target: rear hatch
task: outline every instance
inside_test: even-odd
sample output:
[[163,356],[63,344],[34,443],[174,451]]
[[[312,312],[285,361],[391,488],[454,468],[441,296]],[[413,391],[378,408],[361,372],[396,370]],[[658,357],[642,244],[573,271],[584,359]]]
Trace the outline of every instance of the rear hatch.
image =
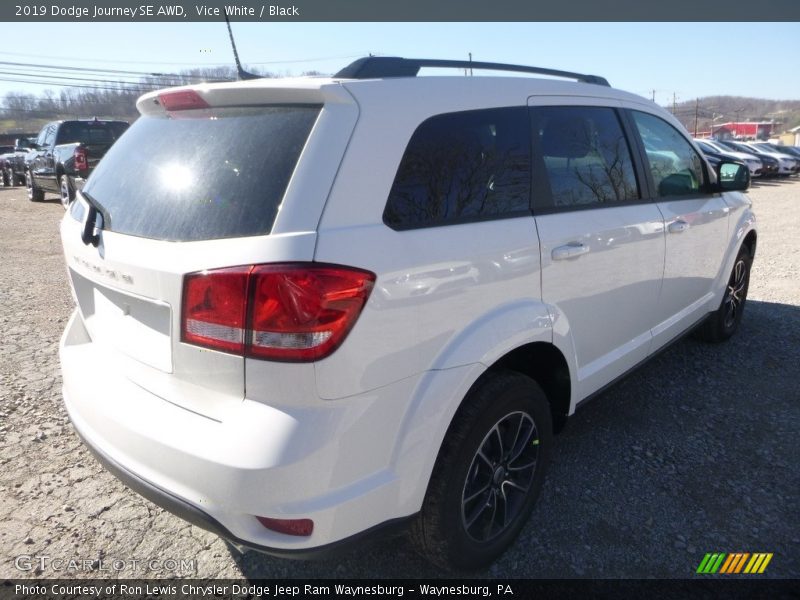
[[[319,169],[319,178],[330,177],[326,185],[297,176],[306,153],[318,153],[321,142],[312,143],[312,132],[322,119],[325,97],[319,88],[273,90],[256,84],[242,91],[237,84],[195,91],[143,96],[138,105],[143,114],[107,153],[62,221],[61,235],[74,296],[90,337],[107,364],[138,385],[170,402],[221,421],[228,406],[243,399],[245,392],[245,359],[241,356],[181,342],[183,284],[185,275],[210,269],[276,262],[313,260],[316,227],[335,169]],[[286,208],[290,198],[306,198],[307,227],[296,227],[304,221]],[[292,226],[279,227],[281,211]]]

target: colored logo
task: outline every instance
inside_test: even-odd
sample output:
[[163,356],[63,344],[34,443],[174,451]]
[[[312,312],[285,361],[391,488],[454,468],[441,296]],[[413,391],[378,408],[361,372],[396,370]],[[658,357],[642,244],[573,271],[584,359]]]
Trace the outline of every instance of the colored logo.
[[701,574],[762,574],[773,557],[773,553],[707,553],[698,567],[696,573]]

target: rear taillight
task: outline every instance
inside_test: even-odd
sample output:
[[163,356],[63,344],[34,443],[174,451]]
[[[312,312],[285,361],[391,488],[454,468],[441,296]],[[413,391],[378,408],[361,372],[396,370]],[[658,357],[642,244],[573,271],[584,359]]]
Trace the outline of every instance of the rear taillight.
[[186,277],[184,283],[182,319],[182,339],[187,342],[233,353],[244,353],[247,308],[246,303],[249,274],[253,267],[238,267],[191,274]]
[[182,341],[228,352],[277,361],[307,362],[325,358],[340,346],[355,323],[370,294],[375,278],[373,273],[348,267],[310,263],[291,263],[230,268],[207,271],[187,275],[184,282],[182,321]]
[[86,149],[81,147],[77,147],[74,151],[73,155],[74,163],[75,170],[80,171],[88,171],[88,153]]

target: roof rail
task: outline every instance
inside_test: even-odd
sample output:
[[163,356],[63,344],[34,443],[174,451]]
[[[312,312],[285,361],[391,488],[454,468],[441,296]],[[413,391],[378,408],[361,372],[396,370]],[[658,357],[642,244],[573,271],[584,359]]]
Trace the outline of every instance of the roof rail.
[[507,71],[539,74],[566,78],[588,83],[606,86],[611,86],[605,78],[598,76],[529,66],[498,63],[455,60],[425,59],[410,59],[398,57],[375,57],[371,56],[358,59],[342,69],[334,75],[335,78],[352,79],[364,79],[398,77],[416,77],[421,67],[435,67]]

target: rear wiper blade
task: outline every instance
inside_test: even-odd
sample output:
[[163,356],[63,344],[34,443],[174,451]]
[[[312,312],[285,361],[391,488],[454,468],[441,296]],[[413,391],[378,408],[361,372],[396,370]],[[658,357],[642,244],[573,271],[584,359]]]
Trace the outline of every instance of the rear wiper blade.
[[91,245],[97,248],[100,240],[99,231],[103,229],[104,222],[106,221],[105,210],[97,201],[88,194],[79,190],[76,194],[76,199],[81,203],[84,213],[82,221],[81,238],[85,245]]

